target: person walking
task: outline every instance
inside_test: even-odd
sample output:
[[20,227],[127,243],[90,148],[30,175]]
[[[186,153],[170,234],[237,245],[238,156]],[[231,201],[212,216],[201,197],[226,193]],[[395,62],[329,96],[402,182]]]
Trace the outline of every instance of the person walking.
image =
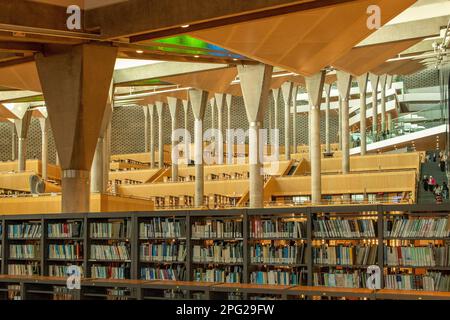
[[422,180],[423,187],[425,191],[428,191],[429,186],[428,185],[428,176],[426,175],[425,174]]
[[442,187],[442,195],[443,199],[448,200],[449,196],[449,189],[447,184],[444,180]]
[[440,156],[439,168],[440,167],[441,172],[445,172],[446,168],[446,164],[447,158],[445,154],[443,154],[441,158]]
[[428,185],[429,185],[428,189],[430,192],[434,192],[434,189],[436,185],[436,181],[434,177],[430,176],[428,181]]
[[436,162],[437,160],[437,154],[435,151],[433,154],[433,162]]
[[442,202],[442,189],[437,183],[434,190],[434,193],[436,204],[441,204]]

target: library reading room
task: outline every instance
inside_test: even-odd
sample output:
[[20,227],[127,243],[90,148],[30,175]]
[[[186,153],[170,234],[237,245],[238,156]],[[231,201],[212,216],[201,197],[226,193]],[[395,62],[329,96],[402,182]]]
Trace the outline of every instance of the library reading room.
[[[93,0],[0,0],[0,300],[158,300],[161,304],[173,300],[272,300],[292,301],[313,300],[450,300],[450,134],[449,130],[450,46],[450,0]],[[189,313],[188,302],[180,312]]]

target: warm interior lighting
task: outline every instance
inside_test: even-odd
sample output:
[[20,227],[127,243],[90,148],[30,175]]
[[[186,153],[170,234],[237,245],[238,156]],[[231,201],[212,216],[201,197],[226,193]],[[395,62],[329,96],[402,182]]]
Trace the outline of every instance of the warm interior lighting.
[[136,50],[136,53],[141,54],[145,51],[142,50]]

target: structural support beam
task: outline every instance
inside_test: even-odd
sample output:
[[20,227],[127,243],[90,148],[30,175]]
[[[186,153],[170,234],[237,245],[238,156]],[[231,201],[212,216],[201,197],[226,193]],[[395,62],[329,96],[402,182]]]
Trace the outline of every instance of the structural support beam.
[[290,160],[290,103],[292,98],[293,84],[292,82],[287,82],[283,83],[281,88],[284,101],[284,118],[285,138],[285,160]]
[[211,150],[211,157],[215,159],[216,154],[217,150],[216,148],[217,144],[216,137],[214,134],[215,130],[215,116],[216,102],[214,96],[211,100],[210,98],[211,116],[211,127],[210,127],[212,134],[211,138],[211,142],[213,147]]
[[37,54],[35,58],[53,132],[62,170],[62,212],[89,212],[90,192],[90,171],[105,111],[117,53],[117,48],[113,47],[87,44],[65,48],[64,52],[53,55]]
[[152,169],[155,168],[155,140],[156,136],[155,123],[155,105],[151,103],[148,107],[150,122],[150,166]]
[[352,75],[346,72],[341,71],[337,70],[337,86],[340,97],[342,102],[341,107],[342,111],[341,115],[342,127],[342,173],[347,175],[350,171],[350,146],[349,139],[350,141],[349,122],[349,102],[350,92],[352,80]]
[[[275,143],[272,136],[275,134],[279,134],[279,95],[280,89],[273,89],[272,91],[272,95],[274,103],[274,112],[273,127],[275,132],[271,134],[271,144]],[[278,161],[279,159],[279,148],[275,148],[275,152],[274,157],[275,155],[275,160]],[[280,139],[276,139],[277,141]]]
[[41,165],[42,179],[47,181],[48,177],[48,130],[49,122],[48,118],[41,117],[43,118],[39,118],[40,127],[41,131]]
[[179,112],[178,103],[178,99],[173,97],[167,97],[171,120],[171,127],[172,131],[171,136],[171,155],[172,181],[177,183],[178,179],[178,168],[179,154],[177,140],[176,132],[178,124],[177,121]]
[[164,149],[163,132],[163,128],[164,122],[163,124],[164,110],[164,103],[160,101],[156,102],[156,108],[158,115],[158,168],[161,168],[160,169],[164,167]]
[[298,86],[293,87],[292,96],[292,103],[293,107],[292,118],[292,142],[293,148],[292,153],[297,153],[297,108],[296,101],[297,103]]
[[189,129],[189,101],[187,100],[182,100],[183,107],[184,113],[184,127],[185,131],[184,142],[184,153],[185,163],[188,164],[190,163],[190,139],[188,139],[188,136],[190,136]]
[[330,140],[330,106],[331,84],[324,84],[324,89],[326,101],[325,118],[325,142],[326,146],[325,151],[326,155],[331,153]]
[[195,89],[189,89],[189,96],[194,116],[194,152],[195,174],[195,186],[194,205],[201,208],[204,204],[204,178],[203,155],[203,121],[206,108],[208,101],[208,92],[206,91]]
[[[248,66],[238,65],[238,71],[241,81],[241,85],[249,126],[249,170],[250,174],[249,181],[249,202],[250,208],[261,208],[265,205],[263,204],[264,188],[263,161],[263,144],[261,140],[260,130],[262,127],[264,111],[266,107],[268,99],[273,68],[272,66],[259,64],[261,65]],[[292,89],[292,83],[290,88],[288,102],[289,102],[291,93]],[[289,111],[289,103],[287,104],[287,108]],[[287,147],[289,153],[289,144]]]
[[13,122],[11,122],[11,159],[12,161],[16,160],[17,154],[17,142],[16,144],[17,136],[15,127],[15,123]]
[[226,95],[227,113],[227,164],[232,164],[233,162],[233,138],[231,121],[232,101],[232,97],[231,93]]
[[21,119],[16,119],[14,120],[16,131],[18,138],[18,172],[23,172],[26,170],[27,146],[27,139],[29,127],[31,121],[32,115],[32,111],[26,111]]
[[223,125],[223,107],[225,103],[226,95],[224,94],[215,94],[215,98],[216,102],[218,118],[217,119],[218,121],[217,126],[218,134],[216,142],[217,148],[217,164],[221,165],[222,164],[224,163],[224,156]]
[[386,91],[387,79],[387,75],[385,74],[380,76],[379,81],[381,88],[381,101],[380,105],[381,111],[381,130],[382,134],[386,134]]
[[360,151],[361,156],[366,155],[367,149],[367,139],[366,135],[367,127],[366,123],[367,113],[367,87],[369,74],[367,73],[356,78],[358,83],[360,94]]
[[144,142],[145,148],[144,146],[145,151],[144,151],[145,153],[149,152],[149,128],[148,124],[149,120],[149,111],[147,106],[143,106],[144,116]]
[[322,195],[321,194],[321,150],[320,127],[320,107],[322,99],[325,76],[325,72],[323,71],[309,77],[305,77],[306,88],[308,93],[309,100],[311,111],[310,109],[311,121],[311,131],[310,129],[311,137],[310,152],[311,172],[311,200],[312,204],[320,204]]
[[375,140],[376,140],[378,128],[378,90],[379,76],[371,73],[369,75],[369,79],[371,83],[372,91],[372,113],[373,111],[372,118],[372,135]]

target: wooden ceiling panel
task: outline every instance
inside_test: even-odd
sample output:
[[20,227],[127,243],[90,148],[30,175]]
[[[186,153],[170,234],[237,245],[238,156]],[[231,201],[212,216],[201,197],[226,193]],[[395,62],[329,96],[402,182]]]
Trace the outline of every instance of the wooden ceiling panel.
[[333,63],[333,66],[338,69],[348,72],[356,76],[359,76],[372,70],[398,54],[411,47],[421,41],[421,39],[408,40],[385,43],[374,45],[354,48],[348,53]]
[[16,89],[26,90],[38,92],[42,92],[41,86],[35,62],[30,62],[14,65],[3,67],[0,70],[0,86]]
[[303,75],[311,75],[338,60],[347,53],[356,45],[376,30],[370,30],[367,26],[367,9],[371,4],[380,6],[382,14],[382,24],[384,24],[413,4],[417,0],[358,0],[316,9],[291,13],[285,15],[246,22],[194,32],[192,36],[261,62],[282,68]]

